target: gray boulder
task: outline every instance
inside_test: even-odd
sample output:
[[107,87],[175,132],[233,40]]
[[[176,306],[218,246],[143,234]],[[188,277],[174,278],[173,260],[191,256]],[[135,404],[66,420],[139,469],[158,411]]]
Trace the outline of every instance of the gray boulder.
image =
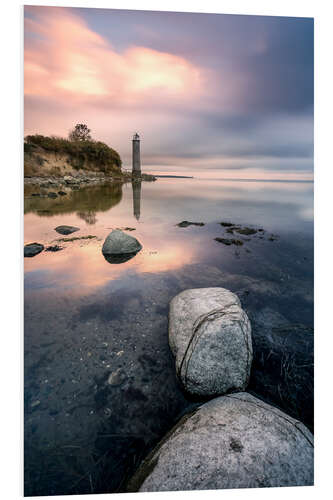
[[148,492],[190,490],[297,486],[313,485],[313,436],[302,423],[247,393],[237,393],[214,399],[198,408],[191,414],[184,416],[161,443],[148,456],[129,483],[128,491]]
[[62,225],[55,228],[55,229],[59,234],[66,235],[72,234],[72,233],[80,230],[80,228],[72,226],[64,225]]
[[44,247],[42,244],[36,243],[31,243],[24,246],[24,257],[33,257],[43,251]]
[[142,246],[137,239],[131,236],[120,230],[113,230],[107,237],[104,242],[102,249],[102,252],[105,258],[111,263],[119,263],[124,262],[135,256],[142,248]]
[[175,358],[177,374],[186,391],[192,394],[201,396],[218,395],[233,391],[240,391],[246,389],[250,374],[252,359],[251,325],[246,314],[242,309],[239,298],[230,291],[223,288],[199,288],[185,290],[171,300],[169,315],[169,343]]

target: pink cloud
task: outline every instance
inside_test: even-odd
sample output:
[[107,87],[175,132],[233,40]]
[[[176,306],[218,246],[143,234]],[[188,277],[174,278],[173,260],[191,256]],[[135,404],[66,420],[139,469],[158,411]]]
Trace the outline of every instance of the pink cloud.
[[26,10],[35,17],[25,19],[25,95],[30,97],[35,96],[60,100],[69,99],[80,102],[109,105],[113,103],[129,106],[165,99],[186,102],[201,94],[203,86],[203,76],[201,70],[182,57],[144,47],[134,46],[122,52],[116,52],[108,41],[90,29],[80,17],[67,10],[60,8],[43,9],[30,7]]

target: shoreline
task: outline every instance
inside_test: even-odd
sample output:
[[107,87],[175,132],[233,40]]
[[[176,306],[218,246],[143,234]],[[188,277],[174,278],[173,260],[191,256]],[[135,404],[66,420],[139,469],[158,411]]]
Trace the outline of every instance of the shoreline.
[[143,181],[152,182],[157,180],[156,176],[149,174],[142,173],[140,176],[127,172],[119,172],[119,174],[113,175],[105,175],[104,173],[91,171],[85,171],[84,173],[79,172],[75,175],[55,176],[50,175],[44,176],[24,176],[24,186],[36,186],[48,188],[52,187],[63,186],[69,187],[73,189],[78,189],[83,186],[100,185],[98,184],[111,183],[141,182]]

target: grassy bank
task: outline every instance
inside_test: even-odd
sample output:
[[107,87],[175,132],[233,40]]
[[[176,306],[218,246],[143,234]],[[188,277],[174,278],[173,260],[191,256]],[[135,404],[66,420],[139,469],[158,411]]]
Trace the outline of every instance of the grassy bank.
[[82,141],[72,141],[67,139],[56,137],[49,137],[35,134],[26,136],[24,144],[24,176],[59,176],[70,175],[78,171],[91,171],[102,172],[107,175],[121,172],[121,159],[118,153],[103,142],[90,140]]

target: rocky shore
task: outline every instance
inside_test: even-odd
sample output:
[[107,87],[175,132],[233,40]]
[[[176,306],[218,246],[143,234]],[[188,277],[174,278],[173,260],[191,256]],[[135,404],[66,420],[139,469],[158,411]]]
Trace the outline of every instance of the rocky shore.
[[67,187],[71,189],[79,189],[84,186],[97,185],[107,183],[120,182],[124,183],[127,182],[154,181],[158,179],[154,176],[149,174],[142,173],[141,176],[133,176],[131,172],[124,171],[111,175],[106,174],[102,172],[90,171],[83,170],[85,171],[74,173],[72,175],[58,176],[54,176],[50,175],[46,176],[24,176],[24,186],[37,186],[41,188],[56,188]]

